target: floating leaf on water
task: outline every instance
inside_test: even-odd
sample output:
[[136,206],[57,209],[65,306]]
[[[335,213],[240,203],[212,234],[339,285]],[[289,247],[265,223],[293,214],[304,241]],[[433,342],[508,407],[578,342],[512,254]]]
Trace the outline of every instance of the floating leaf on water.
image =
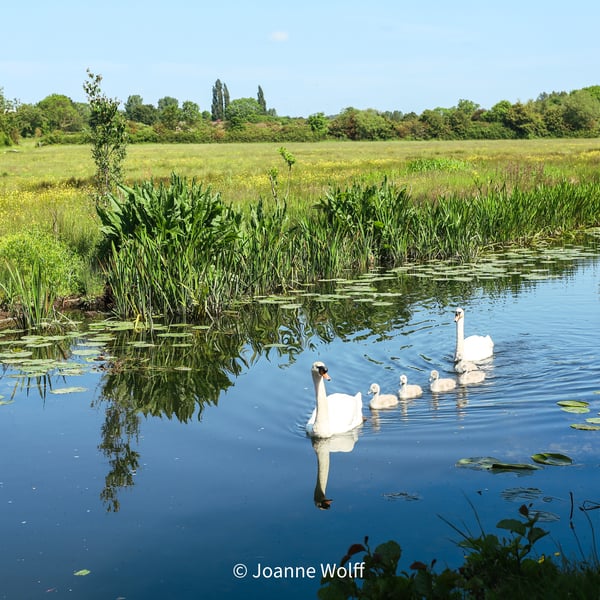
[[71,387],[59,388],[51,390],[51,393],[56,394],[67,394],[71,393],[84,392],[88,391],[88,389],[84,387],[76,387],[75,386]]
[[586,421],[587,423],[596,424],[600,424],[600,417],[589,417],[591,418],[587,418]]
[[491,465],[491,470],[500,472],[505,471],[516,471],[539,470],[541,467],[528,463],[511,463],[497,462]]
[[537,463],[549,465],[559,466],[563,466],[572,464],[573,460],[569,456],[558,453],[535,453],[531,458]]
[[474,457],[470,458],[462,458],[456,463],[455,467],[465,467],[469,468],[486,470],[491,469],[492,465],[500,462],[497,458],[491,457]]
[[562,410],[569,413],[576,413],[581,414],[590,412],[590,409],[586,407],[576,406],[564,406],[560,408]]
[[589,403],[585,401],[573,400],[566,400],[564,401],[559,401],[558,400],[557,405],[564,407],[585,407],[589,406]]
[[81,368],[59,368],[58,374],[62,376],[75,376],[82,375],[87,372],[85,369]]
[[157,334],[157,337],[166,338],[173,338],[192,337],[193,335],[192,333],[188,332],[164,332],[166,333],[161,333]]
[[570,425],[571,428],[579,430],[593,431],[597,431],[600,430],[600,425],[598,425],[587,423],[576,423]]
[[33,355],[34,352],[17,349],[13,351],[5,352],[0,353],[0,359],[11,359],[16,358],[20,359],[29,357]]
[[7,400],[0,399],[0,406],[9,405],[13,403],[14,401],[15,400],[5,401]]
[[100,354],[98,349],[87,348],[83,348],[81,349],[73,349],[71,352],[72,355],[79,356],[91,356]]
[[130,341],[126,343],[135,348],[146,348],[155,347],[155,344],[150,342],[140,341]]
[[6,359],[1,359],[0,362],[7,365],[18,365],[22,364],[27,360],[24,358],[4,358]]
[[191,367],[183,366],[178,366],[173,368],[175,369],[173,370],[182,371],[192,371],[192,369]]
[[103,333],[99,334],[96,334],[88,338],[88,341],[93,342],[107,342],[112,340],[116,337],[113,334],[109,333]]
[[303,305],[299,303],[290,303],[288,304],[282,304],[281,303],[280,308],[288,310],[300,309]]
[[86,576],[90,574],[91,572],[90,570],[86,569],[80,569],[82,570],[75,571],[73,574],[76,576]]

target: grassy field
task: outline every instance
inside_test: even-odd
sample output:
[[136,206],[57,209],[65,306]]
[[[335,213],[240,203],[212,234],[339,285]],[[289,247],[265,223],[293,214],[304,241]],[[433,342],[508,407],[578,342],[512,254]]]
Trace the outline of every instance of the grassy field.
[[[187,145],[149,144],[129,146],[124,168],[126,183],[134,183],[150,179],[167,180],[172,172],[200,181],[222,195],[224,202],[242,205],[273,197],[268,174],[273,168],[279,171],[279,197],[288,196],[290,210],[306,210],[332,186],[345,186],[356,180],[378,184],[384,177],[401,186],[406,186],[414,199],[434,198],[454,193],[467,196],[501,185],[528,187],[539,182],[551,183],[562,178],[572,181],[596,181],[600,176],[600,139],[545,139],[519,141],[337,142],[290,144],[285,147],[297,158],[288,181],[287,166],[279,155],[277,144],[231,144]],[[51,146],[37,147],[31,141],[0,152],[0,236],[34,224],[52,232],[75,237],[76,248],[92,237],[97,224],[91,203],[89,185],[95,169],[88,146]]]
[[[545,139],[516,141],[336,142],[289,144],[285,147],[297,158],[292,170],[290,193],[292,204],[315,200],[331,185],[345,185],[358,178],[376,183],[385,175],[394,182],[407,186],[414,197],[432,197],[458,190],[468,192],[491,182],[520,183],[542,177],[549,179],[567,177],[576,180],[597,177],[600,165],[600,139]],[[278,169],[282,191],[287,181],[287,166],[278,154],[279,144],[161,145],[129,145],[124,170],[126,182],[168,178],[172,172],[209,184],[222,195],[225,202],[247,202],[271,195],[268,173],[273,168]],[[0,199],[3,203],[10,192],[36,191],[53,188],[58,196],[70,188],[77,190],[90,181],[94,170],[89,146],[57,146],[35,147],[31,142],[0,153]]]

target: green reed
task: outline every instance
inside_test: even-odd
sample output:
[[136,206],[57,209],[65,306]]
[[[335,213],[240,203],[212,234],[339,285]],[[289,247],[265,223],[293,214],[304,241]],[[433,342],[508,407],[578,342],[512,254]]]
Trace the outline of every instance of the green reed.
[[60,322],[55,309],[55,302],[57,298],[55,287],[48,278],[40,262],[36,261],[31,265],[31,271],[27,277],[17,268],[6,262],[5,267],[7,276],[3,277],[4,283],[0,283],[5,295],[5,301],[19,328],[26,330],[32,330],[43,326],[47,327]]
[[275,197],[271,203],[262,199],[242,212],[224,204],[219,195],[173,174],[169,185],[148,183],[132,188],[122,188],[123,195],[110,197],[110,205],[98,209],[104,232],[113,248],[107,263],[107,277],[115,298],[115,312],[122,316],[162,314],[194,319],[217,314],[240,301],[261,294],[285,291],[304,283],[361,272],[376,266],[390,267],[407,261],[437,258],[472,260],[484,249],[516,241],[526,242],[540,236],[550,236],[600,222],[600,183],[575,184],[564,181],[556,185],[541,184],[530,190],[504,187],[467,198],[455,194],[428,201],[414,200],[408,191],[385,178],[378,184],[355,182],[351,186],[331,188],[310,211],[299,214],[289,212],[286,203]]

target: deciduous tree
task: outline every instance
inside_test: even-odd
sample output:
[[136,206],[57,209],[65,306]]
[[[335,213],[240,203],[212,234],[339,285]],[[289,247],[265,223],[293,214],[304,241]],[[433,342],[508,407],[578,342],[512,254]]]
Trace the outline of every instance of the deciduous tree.
[[102,75],[95,75],[87,68],[88,79],[82,84],[90,106],[90,139],[92,146],[92,156],[96,165],[95,183],[99,201],[116,188],[117,184],[122,181],[122,164],[126,156],[127,137],[126,132],[126,120],[124,116],[119,110],[119,100],[108,98],[102,91],[100,86],[102,79]]

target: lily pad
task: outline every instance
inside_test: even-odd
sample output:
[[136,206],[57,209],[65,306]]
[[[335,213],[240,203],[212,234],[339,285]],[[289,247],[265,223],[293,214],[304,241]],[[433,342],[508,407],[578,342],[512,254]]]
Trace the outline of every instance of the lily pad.
[[80,569],[82,570],[75,571],[73,574],[76,576],[86,576],[90,574],[91,572],[90,570],[86,569]]
[[537,470],[542,468],[529,463],[509,463],[501,461],[493,457],[475,457],[473,458],[463,458],[458,461],[455,466],[460,467],[465,467],[482,470],[488,470],[496,472],[511,471],[518,471]]
[[559,466],[571,465],[573,461],[569,456],[558,453],[538,453],[531,456],[536,463]]
[[98,349],[89,348],[85,348],[83,349],[76,349],[72,350],[71,354],[75,356],[89,356],[96,355],[100,354]]
[[570,425],[571,428],[579,430],[593,431],[597,431],[600,430],[600,425],[598,425],[587,423],[576,423]]
[[455,467],[464,467],[476,469],[487,470],[491,469],[492,465],[500,462],[497,458],[491,457],[473,457],[469,458],[462,458],[456,463]]
[[84,392],[88,391],[88,389],[84,387],[80,387],[72,386],[74,387],[57,388],[53,390],[51,390],[51,393],[56,394],[67,394],[71,393]]
[[559,401],[558,400],[557,405],[563,407],[584,408],[589,406],[589,403],[585,401],[575,400],[567,400],[563,401]]
[[507,471],[518,471],[539,470],[541,467],[528,463],[512,463],[498,462],[491,465],[491,469],[498,472]]
[[582,414],[590,412],[590,409],[586,407],[582,406],[562,406],[561,409],[562,410],[566,412],[571,413]]
[[193,336],[193,334],[189,332],[164,332],[166,333],[161,333],[157,334],[157,337],[166,338],[176,338],[189,337]]
[[600,424],[600,417],[591,417],[586,419],[586,422],[592,424]]

